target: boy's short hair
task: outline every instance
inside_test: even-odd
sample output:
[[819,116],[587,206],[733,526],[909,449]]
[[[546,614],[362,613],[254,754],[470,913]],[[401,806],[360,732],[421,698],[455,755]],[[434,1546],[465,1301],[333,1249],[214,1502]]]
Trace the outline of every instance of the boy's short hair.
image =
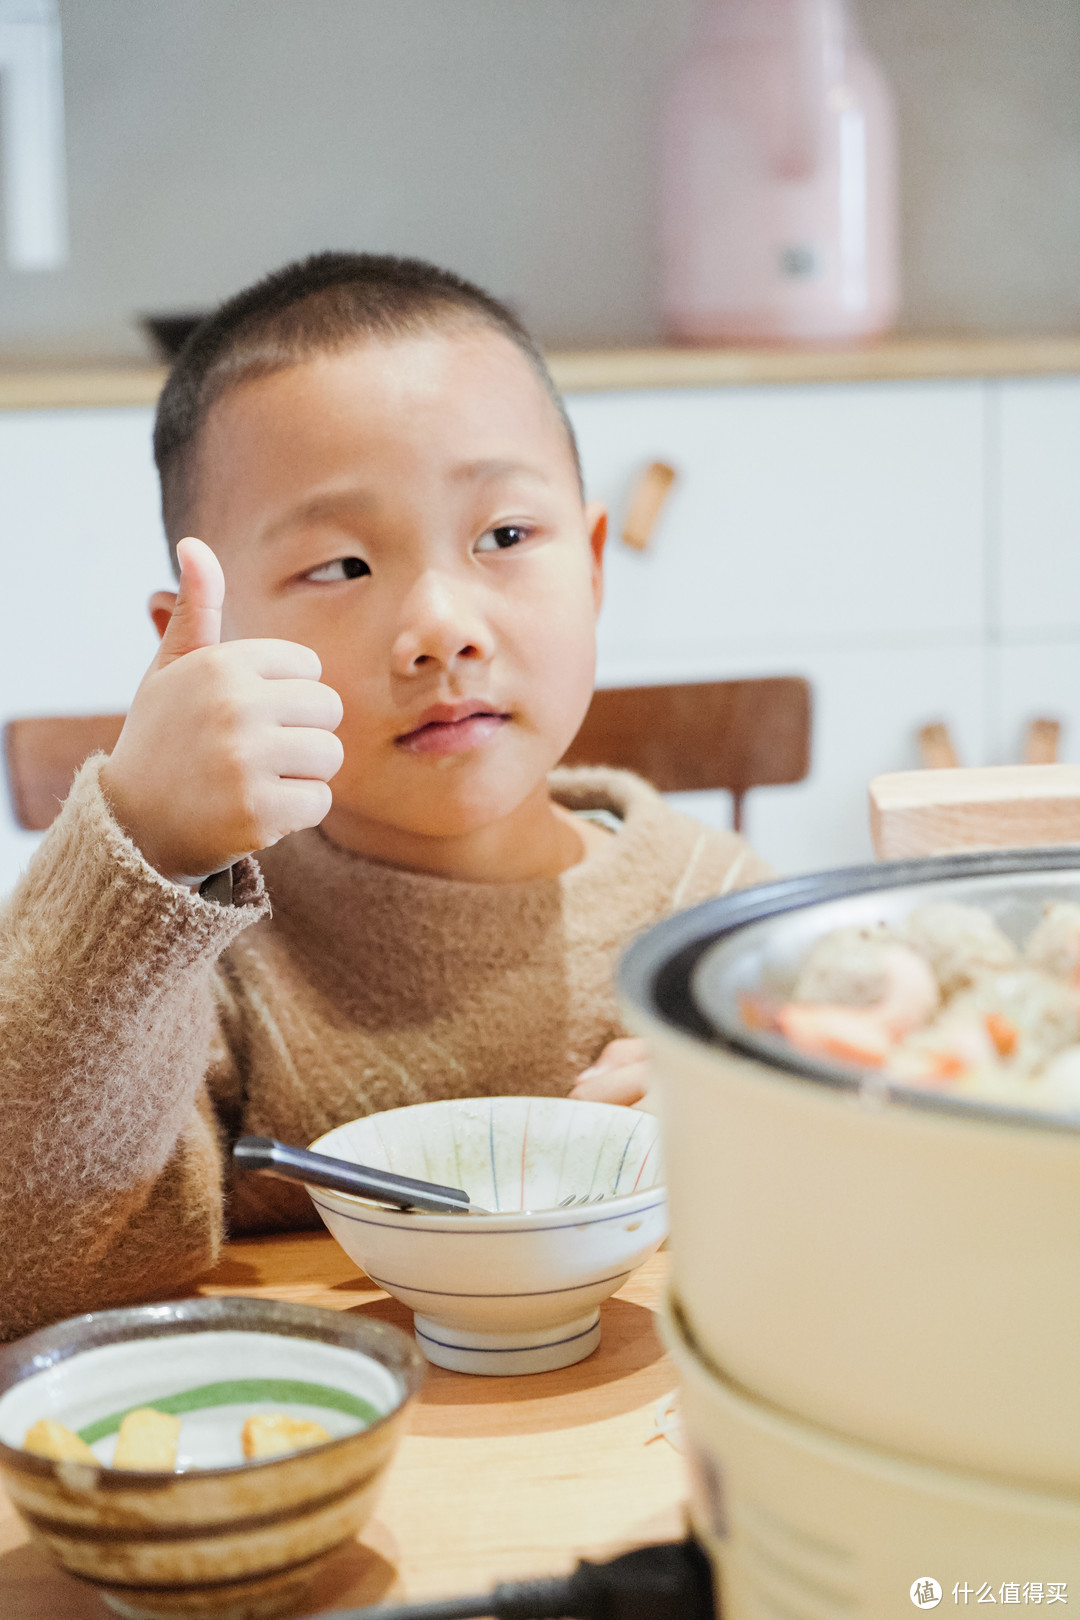
[[161,484],[163,519],[174,567],[178,571],[176,544],[186,531],[199,437],[210,408],[232,386],[341,349],[362,339],[405,337],[454,320],[479,322],[503,334],[523,353],[552,402],[567,433],[580,487],[580,458],[572,424],[540,350],[524,326],[506,306],[474,284],[422,260],[364,253],[323,252],[283,267],[226,301],[191,333],[172,366],[157,407],[153,439],[155,459]]

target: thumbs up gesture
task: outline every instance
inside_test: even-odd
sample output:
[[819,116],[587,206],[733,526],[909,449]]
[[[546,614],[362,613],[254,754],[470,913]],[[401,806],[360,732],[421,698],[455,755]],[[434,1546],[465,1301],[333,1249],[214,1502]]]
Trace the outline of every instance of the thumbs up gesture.
[[322,822],[332,804],[329,782],[342,765],[343,748],[334,733],[344,713],[339,695],[320,681],[321,664],[314,651],[297,643],[269,638],[220,642],[225,580],[216,556],[201,540],[189,538],[179,542],[181,577],[175,606],[157,654],[139,686],[117,744],[102,770],[100,781],[116,817],[150,864],[171,880],[200,876],[224,869],[240,857],[273,844],[287,834]]

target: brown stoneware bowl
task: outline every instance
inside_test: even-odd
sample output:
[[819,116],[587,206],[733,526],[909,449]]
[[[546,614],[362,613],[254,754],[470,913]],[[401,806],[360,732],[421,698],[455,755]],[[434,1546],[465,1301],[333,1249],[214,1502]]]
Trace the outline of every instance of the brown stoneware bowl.
[[[134,1617],[204,1614],[239,1620],[274,1614],[296,1602],[325,1557],[360,1531],[372,1512],[376,1491],[401,1435],[405,1408],[423,1380],[423,1359],[410,1339],[388,1324],[322,1308],[246,1298],[211,1298],[106,1311],[70,1319],[0,1349],[0,1478],[31,1533],[73,1576],[93,1584],[117,1612]],[[181,1416],[177,1472],[151,1473],[109,1467],[123,1412],[144,1405]],[[310,1449],[263,1461],[245,1461],[239,1435],[246,1417],[269,1411],[320,1422],[332,1438]],[[92,1448],[97,1462],[52,1462],[21,1449],[27,1429],[43,1416],[64,1423]]]

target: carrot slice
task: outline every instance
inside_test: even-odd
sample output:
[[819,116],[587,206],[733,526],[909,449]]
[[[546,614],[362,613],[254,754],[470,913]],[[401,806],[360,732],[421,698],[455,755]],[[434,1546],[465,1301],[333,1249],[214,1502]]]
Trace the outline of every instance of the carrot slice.
[[1018,1040],[1018,1032],[1016,1026],[1002,1014],[993,1010],[985,1015],[984,1021],[988,1033],[1000,1057],[1008,1057],[1014,1054]]
[[933,1078],[943,1080],[952,1080],[960,1078],[965,1074],[970,1066],[968,1062],[959,1054],[945,1051],[938,1051],[931,1054]]

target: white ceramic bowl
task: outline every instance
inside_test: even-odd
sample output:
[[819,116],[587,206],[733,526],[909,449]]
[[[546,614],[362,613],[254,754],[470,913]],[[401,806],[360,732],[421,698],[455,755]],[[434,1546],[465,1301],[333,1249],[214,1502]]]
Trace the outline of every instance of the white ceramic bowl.
[[[352,1259],[378,1284],[414,1310],[417,1341],[430,1362],[456,1370],[487,1375],[532,1373],[570,1365],[593,1352],[600,1340],[599,1307],[662,1242],[668,1229],[657,1123],[649,1113],[568,1099],[500,1097],[436,1102],[381,1113],[340,1126],[311,1144],[314,1151],[464,1189],[475,1204],[493,1213],[442,1216],[389,1210],[352,1196],[310,1186],[309,1192],[326,1225]],[[566,1199],[594,1201],[560,1207]]]
[[[342,1312],[267,1300],[216,1298],[104,1311],[71,1319],[0,1348],[0,1477],[29,1529],[73,1575],[96,1586],[111,1606],[129,1618],[213,1614],[217,1620],[245,1620],[293,1607],[325,1555],[355,1536],[372,1511],[378,1485],[400,1436],[405,1406],[422,1381],[423,1364],[410,1340],[391,1326]],[[123,1411],[147,1404],[182,1415],[177,1473],[150,1473],[109,1467]],[[240,1441],[243,1421],[258,1412],[278,1412],[320,1422],[332,1438],[320,1446],[271,1460],[245,1461]],[[82,1435],[100,1464],[52,1461],[22,1450],[25,1433],[40,1418],[54,1418]]]

